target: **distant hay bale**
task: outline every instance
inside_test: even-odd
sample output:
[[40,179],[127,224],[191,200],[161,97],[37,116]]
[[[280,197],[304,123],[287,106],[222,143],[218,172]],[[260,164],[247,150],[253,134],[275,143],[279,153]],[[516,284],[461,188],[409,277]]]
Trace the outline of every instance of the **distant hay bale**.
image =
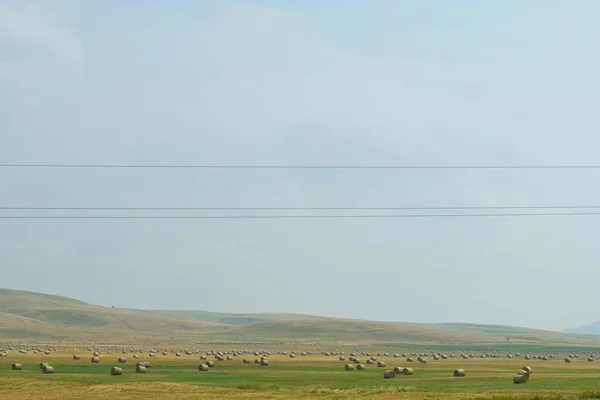
[[289,355],[289,358],[295,358],[295,353],[294,355],[293,353]]
[[411,368],[403,368],[402,374],[405,375],[412,375],[414,374],[414,370]]
[[54,367],[53,367],[49,365],[45,365],[42,369],[42,373],[45,374],[53,374],[54,372]]
[[136,373],[146,373],[147,371],[146,367],[141,365],[137,365],[139,366],[136,366]]
[[566,363],[570,363],[573,361],[569,358],[565,358],[564,362]]
[[92,362],[90,363],[99,363],[100,361],[101,360],[97,357],[95,356],[93,357],[92,357],[90,361]]
[[97,352],[93,352],[93,356],[95,357],[99,357],[99,353]]
[[407,357],[406,362],[414,362],[414,361],[411,357]]
[[209,371],[209,366],[205,364],[200,364],[198,367],[198,371],[202,372]]
[[401,367],[397,367],[397,366],[393,368],[393,371],[397,374],[403,374],[403,368]]
[[527,382],[528,381],[528,377],[524,375],[518,375],[518,374],[513,377],[513,383],[518,384],[522,384]]
[[352,371],[354,370],[354,366],[351,364],[346,364],[344,367],[345,371]]
[[526,377],[528,380],[530,376],[530,373],[529,372],[525,370],[520,370],[522,371],[518,371],[516,375],[522,375]]
[[384,377],[384,379],[388,379],[395,378],[396,373],[392,370],[386,370],[383,375]]
[[526,366],[521,369],[525,371],[527,371],[530,375],[532,372],[532,368],[528,366]]
[[384,368],[386,365],[386,363],[382,361],[378,361],[377,363],[377,367],[382,368]]
[[125,362],[126,364],[126,358],[122,357],[119,357],[118,359],[118,363],[124,364]]
[[266,359],[262,359],[260,362],[260,366],[268,366],[269,364],[268,360]]
[[13,363],[11,366],[11,370],[16,371],[21,371],[22,369],[22,365],[17,363]]
[[122,375],[123,371],[122,368],[118,367],[112,367],[110,373],[113,376],[117,376]]
[[455,369],[453,373],[454,377],[464,377],[466,374],[464,369]]
[[356,370],[366,370],[366,366],[362,364],[358,364],[356,368],[358,369]]
[[206,364],[208,366],[211,368],[214,368],[215,367],[215,363],[212,361],[207,361]]
[[346,361],[346,357],[342,356],[340,356],[339,359],[339,361]]
[[593,362],[595,359],[592,357],[590,357],[586,360],[589,362]]
[[73,360],[80,360],[81,356],[80,358],[80,355],[73,355]]
[[47,363],[43,362],[42,361],[39,365],[39,369],[43,369],[44,367],[48,365]]
[[140,362],[136,363],[136,367],[139,366],[144,366],[146,368],[150,368],[151,366],[150,362],[146,361],[144,362]]

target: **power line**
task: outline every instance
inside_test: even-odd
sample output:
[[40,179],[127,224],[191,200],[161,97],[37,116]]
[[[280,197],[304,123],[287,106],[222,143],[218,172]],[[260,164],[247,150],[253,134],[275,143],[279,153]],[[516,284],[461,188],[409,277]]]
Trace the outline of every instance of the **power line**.
[[310,211],[331,211],[335,210],[340,211],[371,211],[378,210],[382,211],[399,210],[411,210],[415,211],[422,210],[490,210],[513,209],[599,209],[600,205],[564,205],[560,206],[546,205],[539,205],[535,206],[428,206],[412,206],[368,207],[47,207],[43,206],[37,207],[33,206],[29,207],[0,206],[0,210],[13,211]]
[[49,168],[106,169],[123,169],[127,168],[136,169],[347,169],[438,169],[600,169],[600,165],[488,165],[229,165],[225,164],[219,165],[200,164],[196,165],[190,164],[0,164],[0,168]]
[[359,219],[378,218],[382,219],[386,218],[390,219],[395,218],[431,218],[494,217],[540,216],[569,216],[600,215],[600,212],[548,212],[546,213],[489,213],[467,214],[362,214],[340,215],[193,215],[179,216],[163,215],[159,216],[119,215],[101,216],[97,215],[89,216],[78,215],[70,216],[63,215],[57,216],[0,216],[0,219],[165,219],[261,219]]

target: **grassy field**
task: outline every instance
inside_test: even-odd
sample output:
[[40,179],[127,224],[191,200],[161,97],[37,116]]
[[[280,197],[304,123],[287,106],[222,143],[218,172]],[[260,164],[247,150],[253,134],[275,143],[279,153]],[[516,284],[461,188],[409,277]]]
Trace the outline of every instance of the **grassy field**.
[[[517,397],[525,399],[600,398],[600,366],[595,362],[587,362],[583,356],[566,365],[561,356],[547,361],[518,358],[486,358],[433,360],[429,356],[427,364],[407,363],[405,359],[390,356],[377,357],[387,363],[385,369],[369,364],[366,371],[344,371],[344,362],[333,356],[316,355],[302,356],[292,359],[283,355],[270,355],[268,367],[242,363],[243,358],[254,360],[254,355],[241,355],[227,361],[215,361],[216,366],[208,372],[198,372],[197,367],[200,363],[200,354],[177,356],[173,355],[149,357],[145,354],[132,359],[132,354],[124,355],[128,363],[119,365],[116,361],[121,354],[101,354],[99,364],[90,363],[91,352],[80,350],[81,360],[72,360],[73,352],[60,351],[48,355],[11,353],[8,357],[0,358],[0,399],[40,398],[49,399],[122,399],[155,398],[166,399],[209,398],[304,399],[308,398],[341,399],[374,396],[378,399],[419,399],[508,398]],[[516,385],[512,383],[512,376],[526,364],[533,368],[531,379],[526,384]],[[414,375],[383,379],[383,371],[396,366],[414,368]],[[151,361],[151,367],[146,374],[135,374],[135,363],[139,361]],[[39,362],[46,362],[55,367],[55,375],[43,375],[39,368]],[[111,366],[122,366],[124,373],[120,376],[110,376]],[[454,368],[465,368],[467,377],[453,378]],[[22,363],[23,371],[10,371],[12,362]],[[359,354],[363,364],[367,357]]]

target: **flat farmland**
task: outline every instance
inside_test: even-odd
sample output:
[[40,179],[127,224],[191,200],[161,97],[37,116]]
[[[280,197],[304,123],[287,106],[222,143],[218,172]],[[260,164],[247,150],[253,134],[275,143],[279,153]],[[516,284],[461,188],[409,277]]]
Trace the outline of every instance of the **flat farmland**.
[[[207,372],[198,372],[198,366],[207,361],[199,359],[202,353],[177,356],[171,353],[165,356],[160,353],[150,358],[146,352],[133,359],[133,354],[101,353],[97,364],[91,363],[92,352],[57,351],[48,355],[12,352],[5,357],[0,358],[0,399],[42,398],[47,399],[125,399],[158,398],[163,399],[216,398],[297,399],[316,398],[347,399],[366,396],[381,399],[469,399],[476,398],[569,399],[600,398],[600,365],[582,356],[568,364],[564,362],[564,355],[546,361],[534,359],[526,360],[522,357],[474,358],[467,359],[455,358],[434,360],[426,356],[427,363],[409,362],[404,357],[381,356],[376,359],[386,363],[386,367],[379,367],[375,364],[366,364],[367,356],[356,354],[367,370],[344,371],[344,366],[348,361],[338,360],[339,356],[316,354],[291,358],[287,355],[273,354],[268,356],[269,366],[261,366],[254,363],[255,354],[234,355],[232,360],[217,361],[213,356],[206,356],[216,365]],[[397,375],[391,379],[384,379],[383,372],[395,367],[409,367],[414,369],[414,375]],[[524,384],[513,384],[512,377],[526,365],[532,368],[531,378]],[[136,373],[136,363],[145,361],[152,363],[146,374]],[[54,374],[42,374],[38,366],[42,361],[55,368]],[[111,376],[110,371],[113,366],[122,367],[123,375]],[[466,377],[453,377],[453,371],[458,368],[466,370]],[[22,364],[22,371],[10,370],[13,363]],[[118,364],[118,357],[126,357],[126,364]],[[80,355],[80,360],[73,360],[74,353]],[[243,358],[250,360],[250,364],[243,364]]]

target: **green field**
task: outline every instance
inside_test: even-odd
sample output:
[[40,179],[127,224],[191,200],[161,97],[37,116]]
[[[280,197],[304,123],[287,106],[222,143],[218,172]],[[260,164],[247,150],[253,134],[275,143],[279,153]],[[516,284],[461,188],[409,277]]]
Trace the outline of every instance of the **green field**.
[[[452,399],[479,398],[600,399],[600,361],[588,362],[587,355],[600,353],[599,336],[579,335],[516,327],[454,323],[424,324],[355,320],[291,314],[254,314],[214,313],[203,311],[134,310],[99,306],[63,297],[0,288],[0,350],[8,349],[8,357],[0,357],[0,399],[42,398],[47,399],[216,399],[220,398],[253,399],[347,399],[361,397],[384,399]],[[207,372],[199,372],[200,355],[212,349],[228,352],[233,349],[271,352],[268,367],[242,363],[243,357],[254,361],[255,355],[242,354],[230,360],[216,361],[216,367]],[[385,369],[370,364],[365,371],[344,371],[344,363],[336,355],[326,356],[323,351],[356,352],[362,363],[366,363],[368,352],[387,363]],[[534,373],[527,384],[515,385],[511,377],[525,365],[532,366]],[[397,367],[414,367],[415,375],[383,379],[383,371]],[[394,358],[392,354],[415,353],[427,352],[427,364],[407,363],[405,358]],[[126,354],[128,364],[120,365],[116,362],[122,349],[143,348],[137,359],[130,353]],[[178,357],[171,353],[162,356],[163,349],[197,349],[200,353]],[[136,361],[149,361],[153,364],[146,374],[135,374]],[[100,364],[91,364],[89,347],[103,349]],[[38,366],[40,362],[46,362],[55,367],[55,375],[42,375]],[[433,360],[432,353],[456,354],[456,358]],[[535,359],[524,360],[524,354],[555,357],[547,361]],[[110,376],[112,366],[123,366],[123,376]],[[466,377],[454,378],[454,368],[466,369]],[[564,363],[564,358],[571,353],[581,354],[570,364]],[[59,349],[46,355],[42,352],[34,353],[32,348]],[[23,364],[23,371],[11,371],[10,366],[14,362]],[[155,357],[148,357],[150,348],[162,349]],[[293,359],[278,353],[295,351],[297,357]],[[483,352],[496,354],[497,358],[479,358]],[[22,345],[31,346],[25,355],[17,351]],[[474,353],[475,358],[461,359],[460,353]],[[73,354],[80,354],[81,360],[73,360]]]
[[[517,396],[523,398],[600,398],[600,367],[594,362],[587,362],[585,356],[573,360],[572,364],[565,364],[562,357],[547,361],[516,358],[485,358],[434,360],[427,356],[427,364],[407,363],[405,359],[390,356],[377,357],[387,363],[385,369],[370,364],[365,371],[344,371],[344,361],[340,361],[337,356],[311,355],[291,358],[283,355],[269,355],[269,366],[263,367],[253,364],[242,364],[243,357],[254,361],[255,355],[241,355],[225,361],[215,361],[216,366],[207,372],[198,372],[197,367],[200,363],[200,354],[176,356],[172,354],[150,357],[142,353],[136,359],[130,354],[101,354],[99,364],[90,363],[91,352],[80,351],[81,360],[72,360],[72,352],[61,351],[48,355],[11,353],[8,357],[0,358],[0,399],[25,398],[36,395],[45,399],[78,398],[319,398],[343,399],[359,396],[375,396],[379,399],[472,398],[485,397],[508,398]],[[511,377],[526,364],[534,368],[530,379],[526,384],[514,385]],[[396,366],[414,368],[414,376],[399,375],[392,379],[383,379],[383,371]],[[135,374],[135,363],[139,361],[151,361],[151,367],[146,374]],[[39,362],[46,362],[55,367],[55,375],[45,375],[40,372]],[[122,366],[124,373],[120,376],[110,376],[111,366]],[[463,368],[468,373],[466,377],[457,378],[452,375],[455,368]],[[23,371],[10,371],[12,362],[22,363]],[[119,355],[127,358],[127,364],[117,364]],[[368,357],[359,354],[363,364]]]

